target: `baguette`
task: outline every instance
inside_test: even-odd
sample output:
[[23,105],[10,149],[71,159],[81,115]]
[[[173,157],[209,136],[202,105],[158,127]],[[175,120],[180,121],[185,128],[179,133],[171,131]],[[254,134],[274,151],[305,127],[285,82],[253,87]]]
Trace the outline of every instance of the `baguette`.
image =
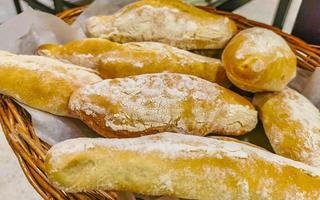
[[10,96],[23,103],[31,107],[57,115],[66,116],[72,116],[69,110],[68,105],[69,99],[73,91],[79,88],[102,80],[99,76],[95,74],[96,72],[92,70],[74,65],[66,64],[56,60],[39,56],[15,55],[4,51],[0,51],[0,93]]
[[54,58],[90,68],[96,69],[103,78],[116,78],[142,74],[164,72],[170,72],[194,75],[209,81],[214,82],[227,87],[230,83],[227,78],[223,67],[220,60],[197,55],[187,51],[178,49],[164,44],[153,42],[137,42],[122,44],[115,43],[108,40],[96,38],[88,39],[73,41],[64,45],[60,45],[48,44],[40,46],[37,51],[37,54]]
[[179,48],[188,50],[205,49],[219,49],[223,48],[231,37],[236,33],[237,29],[236,24],[227,17],[209,13],[179,0],[143,0],[127,5],[113,15],[105,16],[95,16],[88,19],[86,23],[86,29],[89,37],[97,37],[104,38],[121,43],[133,42],[150,41],[165,43]]
[[50,150],[45,160],[46,172],[51,183],[67,192],[76,192],[96,190],[100,189],[104,190],[129,191],[142,194],[155,196],[168,195],[186,199],[214,200],[227,199],[241,200],[248,199],[308,199],[312,200],[320,198],[320,169],[281,157],[264,150],[236,142],[219,140],[204,137],[167,133],[162,133],[156,135],[125,139],[94,139],[84,138],[68,140],[53,146]]
[[295,77],[297,61],[296,56],[292,51],[289,46],[283,38],[270,30],[262,28],[255,27],[244,30],[239,33],[231,40],[223,51],[222,58],[228,77],[232,83],[243,90],[251,92],[280,91]]
[[134,137],[168,131],[200,135],[206,135],[210,133],[215,133],[223,135],[241,135],[251,130],[256,126],[257,120],[257,112],[251,103],[244,98],[218,85],[193,76],[170,73],[162,73],[158,74],[148,74],[115,79],[108,79],[92,85],[84,87],[76,91],[70,99],[69,106],[72,112],[90,127],[100,134],[107,137]]
[[280,92],[261,94],[256,94],[253,101],[259,110],[260,119],[262,120],[265,131],[275,152],[280,155],[318,167],[320,167],[320,112],[310,101],[301,94],[290,88],[287,88]]

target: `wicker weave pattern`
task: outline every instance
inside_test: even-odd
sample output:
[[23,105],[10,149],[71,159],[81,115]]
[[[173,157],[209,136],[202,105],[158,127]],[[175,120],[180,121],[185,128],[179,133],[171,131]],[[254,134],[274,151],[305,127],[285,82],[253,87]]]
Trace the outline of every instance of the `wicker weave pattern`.
[[[100,191],[72,194],[61,191],[50,185],[44,172],[44,157],[50,146],[38,138],[32,126],[30,115],[20,106],[14,102],[11,98],[1,95],[0,96],[0,122],[4,133],[19,162],[21,167],[29,182],[44,199],[98,199],[117,200],[116,193],[112,192]],[[199,7],[207,11],[228,16],[236,22],[240,30],[255,26],[263,27],[272,30],[285,38],[297,55],[299,67],[312,71],[317,67],[320,67],[320,47],[316,46],[310,45],[295,37],[285,33],[278,29],[265,24],[250,20],[235,14],[216,10],[206,7]],[[68,23],[71,24],[82,11],[86,7],[79,7],[79,8],[68,10],[57,15],[62,19]]]
[[44,161],[46,152],[49,150],[50,146],[46,143],[38,138],[32,126],[30,115],[20,106],[17,104],[10,98],[0,94],[0,121],[2,128],[7,140],[18,159],[20,165],[29,182],[44,199],[91,199],[101,199],[116,200],[116,194],[112,192],[96,191],[85,193],[70,194],[59,190],[50,185],[44,171]]

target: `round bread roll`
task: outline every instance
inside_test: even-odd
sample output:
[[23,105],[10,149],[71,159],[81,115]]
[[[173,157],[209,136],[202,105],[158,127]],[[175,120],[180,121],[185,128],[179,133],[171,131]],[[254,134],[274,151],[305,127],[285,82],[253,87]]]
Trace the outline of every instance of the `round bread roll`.
[[270,30],[256,27],[244,30],[235,36],[226,47],[223,52],[222,58],[228,77],[232,83],[243,90],[252,92],[275,91],[280,91],[286,86],[288,82],[294,78],[296,74],[296,64],[297,62],[296,57],[284,39]]

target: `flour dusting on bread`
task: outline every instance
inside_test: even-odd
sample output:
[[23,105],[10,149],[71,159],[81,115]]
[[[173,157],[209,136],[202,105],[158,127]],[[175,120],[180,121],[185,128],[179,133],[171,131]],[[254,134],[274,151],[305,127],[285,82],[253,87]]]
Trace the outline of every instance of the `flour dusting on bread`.
[[260,108],[260,116],[264,126],[267,135],[276,153],[283,156],[306,163],[313,166],[320,166],[320,112],[310,101],[301,94],[294,90],[286,87],[283,91],[274,93],[256,95],[254,98],[254,103]]
[[192,134],[205,135],[211,132],[237,134],[251,130],[256,125],[257,119],[257,113],[252,107],[238,103],[229,103],[222,100],[223,93],[225,89],[213,83],[188,75],[169,73],[162,73],[158,74],[148,74],[124,78],[105,80],[101,82],[81,89],[73,95],[70,101],[70,109],[79,114],[82,111],[86,113],[92,113],[92,117],[96,117],[97,105],[106,111],[102,116],[105,122],[104,126],[109,128],[113,131],[120,131],[141,132],[150,129],[170,130],[176,132],[184,132]]
[[[270,30],[256,27],[250,29],[241,31],[240,35],[247,38],[247,41],[243,43],[243,45],[237,50],[236,54],[236,58],[239,59],[243,59],[247,56],[245,55],[259,54],[263,55],[264,53],[266,56],[271,52],[276,51],[277,53],[274,59],[277,59],[281,57],[288,57],[293,55],[287,52],[291,52],[290,48],[284,39],[280,36]],[[280,51],[277,49],[284,49],[287,51]],[[238,37],[240,36],[235,36]]]
[[[220,60],[208,57],[203,56],[196,54],[177,48],[176,48],[162,43],[154,42],[130,42],[122,45],[126,46],[130,48],[134,48],[137,47],[136,50],[142,49],[147,50],[151,50],[157,52],[159,52],[159,56],[160,58],[163,56],[169,57],[177,61],[181,66],[188,65],[193,62],[212,63],[220,64]],[[177,59],[173,58],[177,57]]]
[[223,47],[236,31],[236,25],[226,17],[207,13],[182,2],[173,2],[175,3],[166,2],[162,3],[158,1],[144,1],[131,4],[114,14],[109,16],[96,16],[88,19],[86,25],[87,30],[90,36],[105,38],[121,43],[139,41],[154,41],[161,42],[184,49],[215,49]]
[[285,101],[290,109],[291,113],[292,119],[298,121],[311,131],[315,131],[316,130],[320,131],[320,112],[319,111],[308,99],[301,94],[294,90],[289,88],[287,88],[281,92],[285,95]]
[[[90,82],[96,82],[102,79],[95,75],[96,71],[87,68],[81,67],[76,65],[68,64],[58,61],[58,60],[40,56],[22,55],[10,55],[4,59],[0,59],[0,67],[25,68],[23,69],[47,72],[59,78],[63,78],[68,79],[67,75],[73,80],[81,82],[85,79],[89,79]],[[88,76],[91,72],[92,76]]]
[[[165,159],[180,159],[184,158],[193,159],[200,159],[204,157],[215,157],[220,158],[225,156],[230,158],[239,159],[249,159],[253,157],[259,158],[272,164],[277,164],[283,166],[290,166],[298,169],[306,173],[311,176],[320,176],[320,169],[276,155],[265,150],[237,142],[220,140],[209,138],[178,134],[167,132],[154,135],[128,139],[95,139],[81,138],[68,140],[54,146],[50,149],[49,153],[54,158],[59,159],[62,155],[69,155],[89,151],[100,146],[122,151],[133,151],[142,154],[151,153],[149,152],[159,153]],[[57,160],[52,163],[58,163],[58,160]]]
[[300,150],[301,159],[305,160],[309,160],[309,163],[313,163],[313,165],[320,166],[320,159],[318,155],[320,154],[320,113],[318,109],[305,97],[294,90],[287,88],[282,92],[286,98],[284,100],[286,103],[290,113],[290,119],[295,123],[300,123],[300,128],[296,130],[299,137],[304,138],[304,143]]

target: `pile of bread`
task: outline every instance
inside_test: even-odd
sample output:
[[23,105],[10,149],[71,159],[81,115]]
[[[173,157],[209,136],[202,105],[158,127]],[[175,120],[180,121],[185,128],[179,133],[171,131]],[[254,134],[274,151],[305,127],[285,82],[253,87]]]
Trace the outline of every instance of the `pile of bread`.
[[[105,138],[82,138],[67,140],[53,146],[48,153],[46,160],[46,172],[53,185],[67,192],[98,190],[128,191],[144,195],[157,196],[171,196],[176,198],[209,200],[216,199],[320,199],[320,111],[300,94],[286,86],[296,75],[297,59],[285,40],[272,31],[258,27],[238,31],[235,23],[227,17],[210,13],[177,0],[142,0],[129,5],[110,16],[95,16],[87,20],[86,27],[89,38],[61,45],[49,44],[40,46],[34,56],[16,55],[0,51],[0,92],[32,107],[57,115],[78,118]],[[234,136],[246,134],[255,128],[258,121],[258,113],[266,134],[276,154],[251,144],[222,136]],[[254,95],[253,99],[249,97],[244,97],[228,89],[231,84]],[[221,60],[204,55],[215,54],[223,49]],[[194,54],[200,51],[203,55]],[[220,135],[207,137],[211,134]]]

